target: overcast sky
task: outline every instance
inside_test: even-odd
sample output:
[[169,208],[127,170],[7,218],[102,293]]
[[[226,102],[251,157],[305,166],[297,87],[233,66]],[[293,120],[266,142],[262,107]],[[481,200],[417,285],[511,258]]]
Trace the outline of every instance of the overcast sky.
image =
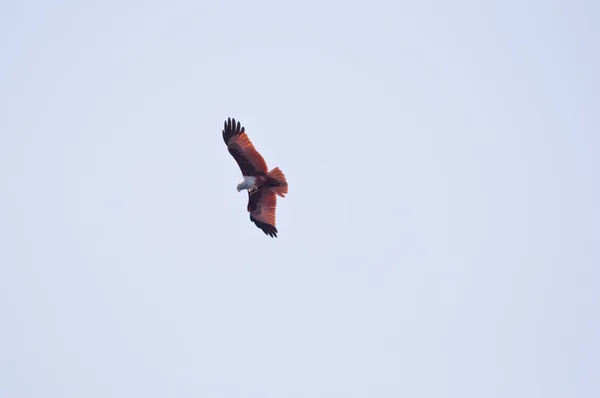
[[[3,1],[0,14],[0,398],[207,397],[323,397],[590,398],[600,396],[600,185],[600,58],[599,5],[591,1],[371,1],[367,2],[195,1]],[[221,129],[227,116],[239,119],[270,168],[280,166],[289,180],[290,194],[277,204],[278,239],[271,239],[250,222],[246,210],[247,194],[235,192],[242,173],[222,142]]]

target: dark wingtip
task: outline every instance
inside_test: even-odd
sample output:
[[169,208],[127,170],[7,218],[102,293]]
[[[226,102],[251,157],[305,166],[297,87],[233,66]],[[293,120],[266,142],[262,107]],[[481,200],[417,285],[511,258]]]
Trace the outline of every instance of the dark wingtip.
[[272,225],[256,220],[251,214],[250,216],[250,220],[255,223],[257,227],[261,229],[265,234],[271,236],[272,238],[276,238],[277,236],[278,231],[276,227]]
[[228,119],[224,122],[223,137],[224,140],[227,145],[228,140],[233,136],[244,132],[244,128],[242,127],[241,126],[240,121],[236,122],[235,118],[232,118],[228,117]]

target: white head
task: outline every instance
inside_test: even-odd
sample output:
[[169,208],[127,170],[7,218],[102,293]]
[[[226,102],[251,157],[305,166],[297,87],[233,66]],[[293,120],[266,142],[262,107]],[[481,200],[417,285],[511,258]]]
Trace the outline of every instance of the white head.
[[240,192],[241,190],[245,190],[253,188],[255,184],[256,177],[250,176],[243,176],[243,181],[238,184],[237,187],[237,191]]

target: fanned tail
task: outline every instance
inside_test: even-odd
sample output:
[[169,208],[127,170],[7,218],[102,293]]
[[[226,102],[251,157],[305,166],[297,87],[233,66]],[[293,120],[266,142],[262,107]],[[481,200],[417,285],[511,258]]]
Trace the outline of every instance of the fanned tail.
[[283,173],[277,166],[266,175],[269,177],[268,185],[270,190],[283,198],[288,192],[288,186],[285,175]]

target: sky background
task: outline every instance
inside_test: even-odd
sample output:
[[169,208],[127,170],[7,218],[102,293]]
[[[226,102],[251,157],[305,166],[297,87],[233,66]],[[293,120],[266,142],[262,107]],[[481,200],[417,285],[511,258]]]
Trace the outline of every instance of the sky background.
[[[3,1],[0,13],[0,398],[134,397],[571,397],[600,397],[600,190],[599,185],[600,155],[600,5],[591,1],[391,1],[347,2],[96,1]],[[221,129],[227,116],[239,119],[270,167],[280,166],[289,180],[290,194],[278,203],[278,239],[270,239],[250,222],[246,210],[247,194],[235,192],[242,175],[222,142]]]

